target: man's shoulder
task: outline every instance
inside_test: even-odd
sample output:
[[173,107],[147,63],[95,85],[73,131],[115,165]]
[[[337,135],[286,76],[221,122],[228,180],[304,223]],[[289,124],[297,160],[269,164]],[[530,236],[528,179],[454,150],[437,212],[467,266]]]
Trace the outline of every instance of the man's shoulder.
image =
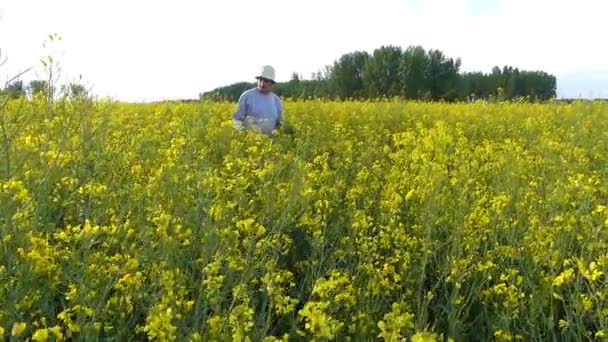
[[246,90],[241,94],[241,96],[239,97],[243,98],[252,97],[250,96],[255,96],[257,92],[257,89],[255,88],[251,88]]
[[253,87],[251,88],[250,88],[244,91],[243,94],[252,94],[257,93],[257,88]]

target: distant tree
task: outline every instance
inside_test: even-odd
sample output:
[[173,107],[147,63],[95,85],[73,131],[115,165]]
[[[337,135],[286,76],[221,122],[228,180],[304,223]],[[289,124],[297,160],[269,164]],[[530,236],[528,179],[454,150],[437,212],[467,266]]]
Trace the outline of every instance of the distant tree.
[[230,85],[217,88],[211,91],[200,94],[199,97],[201,100],[210,99],[208,100],[229,101],[237,101],[243,92],[248,89],[255,87],[255,85],[251,82],[239,82]]
[[514,68],[510,66],[504,66],[502,72],[502,81],[501,86],[504,90],[504,94],[506,99],[510,99],[514,98]]
[[519,80],[518,84],[520,87],[523,94],[531,96],[533,99],[542,100],[546,100],[550,99],[556,95],[556,78],[553,76],[541,71],[525,71],[519,73]]
[[48,81],[44,80],[31,80],[27,88],[28,92],[32,95],[43,94],[47,94],[49,89],[48,85]]
[[322,72],[323,78],[323,80],[328,80],[331,78],[333,71],[333,65],[326,65],[323,70]]
[[509,84],[507,89],[510,98],[518,98],[524,95],[522,91],[521,81],[520,74],[520,70],[517,68],[515,68],[512,73],[509,80]]
[[297,99],[306,99],[310,97],[332,98],[332,89],[331,91],[329,80],[323,79],[321,80],[306,80],[283,82],[279,82],[274,85],[273,90],[276,94],[282,97],[287,97]]
[[409,99],[417,99],[422,98],[425,93],[429,91],[429,83],[426,77],[426,73],[428,62],[426,51],[420,46],[409,46],[402,55],[399,67],[399,71],[401,82],[401,95]]
[[339,59],[335,61],[331,71],[330,82],[336,96],[343,98],[356,97],[356,98],[361,97],[364,93],[364,75],[366,64],[370,57],[368,53],[363,51],[356,51],[352,53],[342,55]]
[[383,46],[375,50],[371,58],[369,59],[364,72],[364,82],[368,95],[372,97],[385,96],[393,97],[400,94],[401,84],[399,73],[402,51],[399,46],[388,46]]
[[492,76],[500,77],[502,73],[500,68],[498,66],[494,66],[492,69],[492,73],[491,71]]
[[24,88],[23,83],[20,79],[9,84],[4,91],[6,95],[10,98],[15,99],[26,95],[25,89]]
[[61,91],[64,97],[71,99],[87,97],[89,92],[88,91],[85,86],[79,83],[69,83],[69,84],[62,86],[62,91]]
[[328,78],[329,74],[328,76],[327,69],[324,71],[323,71],[319,69],[315,72],[311,73],[311,80],[320,81]]
[[460,59],[447,58],[440,50],[430,50],[428,53],[428,62],[426,71],[426,78],[429,84],[430,96],[432,100],[449,99],[455,99],[458,92],[457,88],[459,81],[459,70],[461,63]]

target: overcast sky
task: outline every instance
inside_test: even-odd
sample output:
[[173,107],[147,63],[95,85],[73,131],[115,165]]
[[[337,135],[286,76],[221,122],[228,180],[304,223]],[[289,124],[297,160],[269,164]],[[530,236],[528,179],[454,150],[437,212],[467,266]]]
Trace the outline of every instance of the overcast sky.
[[271,64],[276,68],[278,81],[288,80],[293,71],[305,77],[331,63],[342,54],[358,50],[372,51],[383,45],[421,45],[426,49],[439,49],[450,57],[462,58],[462,71],[490,71],[494,65],[509,65],[527,70],[542,70],[558,76],[558,96],[608,97],[608,44],[604,43],[606,33],[605,18],[608,11],[608,0],[358,0],[256,1],[234,0],[208,1],[71,0],[0,0],[0,49],[9,59],[0,70],[0,82],[32,65],[38,67],[23,79],[44,78],[39,58],[49,53],[41,46],[47,34],[56,32],[64,39],[53,49],[63,68],[61,75],[63,81],[75,80],[81,74],[96,95],[131,101],[144,101],[174,98],[196,98],[200,92],[239,81],[251,81],[260,65]]

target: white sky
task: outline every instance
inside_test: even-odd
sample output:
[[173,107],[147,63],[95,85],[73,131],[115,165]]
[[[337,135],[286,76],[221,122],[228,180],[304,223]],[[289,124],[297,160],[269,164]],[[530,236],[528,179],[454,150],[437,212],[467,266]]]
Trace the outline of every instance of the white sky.
[[[270,64],[276,68],[278,81],[288,80],[294,70],[308,79],[311,73],[324,68],[345,53],[361,50],[371,52],[382,45],[421,45],[426,49],[439,49],[450,57],[462,59],[462,70],[489,72],[494,65],[509,65],[527,70],[542,70],[558,76],[558,93],[568,96],[608,96],[608,44],[603,43],[608,27],[601,24],[608,12],[608,0],[361,0],[255,1],[233,0],[212,1],[66,0],[0,0],[0,48],[9,61],[0,69],[0,82],[30,66],[38,68],[22,79],[44,78],[39,59],[46,54],[41,44],[49,33],[57,33],[64,38],[55,48],[63,70],[61,74],[63,81],[75,80],[80,73],[96,95],[131,101],[143,101],[173,98],[197,98],[200,92],[239,81],[251,81],[261,65]],[[590,75],[595,75],[593,82],[586,82]]]

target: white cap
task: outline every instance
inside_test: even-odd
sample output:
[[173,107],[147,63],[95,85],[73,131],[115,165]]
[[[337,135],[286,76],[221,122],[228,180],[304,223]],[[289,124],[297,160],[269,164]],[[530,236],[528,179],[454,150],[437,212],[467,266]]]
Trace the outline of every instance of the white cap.
[[269,65],[262,66],[256,78],[263,78],[268,79],[274,82],[275,80],[275,71],[273,67]]

